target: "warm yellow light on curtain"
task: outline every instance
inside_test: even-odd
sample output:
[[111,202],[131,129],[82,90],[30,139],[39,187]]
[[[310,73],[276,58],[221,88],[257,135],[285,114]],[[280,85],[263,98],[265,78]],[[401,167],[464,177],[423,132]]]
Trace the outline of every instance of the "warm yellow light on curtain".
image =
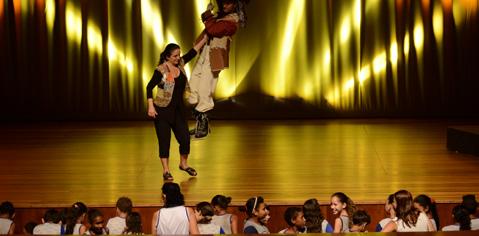
[[196,0],[194,1],[195,13],[195,30],[197,34],[198,34],[203,31],[204,27],[204,25],[201,20],[201,14],[206,10],[207,6],[210,1],[206,0]]
[[390,49],[389,53],[390,51],[390,62],[393,64],[391,65],[396,65],[398,61],[398,48],[397,41],[396,43],[395,41],[391,43]]
[[46,3],[45,7],[46,21],[47,26],[49,31],[52,31],[54,26],[55,16],[55,0],[47,0]]
[[351,28],[350,19],[349,17],[345,17],[342,22],[340,30],[340,40],[341,44],[348,42],[351,32]]
[[291,73],[290,71],[292,67],[296,66],[296,64],[288,64],[293,47],[298,27],[301,21],[303,15],[305,2],[304,0],[298,1],[291,1],[289,6],[284,28],[279,47],[280,51],[276,71],[276,79],[275,83],[270,83],[273,87],[273,96],[278,97],[284,97],[286,94],[287,78]]
[[363,84],[363,82],[370,78],[371,74],[370,71],[370,67],[369,65],[362,67],[358,75],[358,79],[360,84]]
[[158,6],[158,2],[154,1],[152,5],[152,0],[142,0],[141,3],[141,13],[142,17],[143,29],[147,32],[149,37],[154,41],[158,49],[163,47],[165,43],[164,35],[163,34],[164,30],[162,17],[161,12]]
[[81,44],[82,34],[82,24],[81,11],[78,10],[73,4],[68,1],[65,2],[66,8],[66,30],[67,36],[69,40],[72,40],[79,44],[80,42]]
[[433,29],[435,37],[437,43],[441,43],[442,42],[443,34],[443,29],[444,25],[443,20],[444,17],[443,12],[441,5],[437,4],[434,6],[433,15]]
[[410,40],[409,35],[407,32],[404,37],[404,40],[403,51],[406,57],[407,58],[409,54],[410,46]]
[[373,72],[376,74],[378,74],[382,72],[386,69],[387,63],[387,58],[385,53],[382,53],[380,54],[374,58],[373,63]]
[[418,52],[422,52],[423,47],[424,43],[424,31],[423,24],[422,22],[418,20],[415,25],[414,30],[414,45],[416,49]]
[[469,12],[476,12],[478,9],[478,0],[459,0],[460,4]]
[[89,51],[92,51],[98,54],[98,55],[102,55],[103,51],[103,47],[102,42],[103,44],[102,36],[99,28],[94,24],[92,20],[89,20],[87,24],[88,43]]

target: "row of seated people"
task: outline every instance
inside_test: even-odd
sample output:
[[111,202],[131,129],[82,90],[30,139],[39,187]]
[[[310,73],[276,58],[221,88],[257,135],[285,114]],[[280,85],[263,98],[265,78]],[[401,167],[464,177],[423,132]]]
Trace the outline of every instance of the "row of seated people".
[[[238,216],[228,213],[228,207],[232,198],[221,195],[216,195],[211,202],[200,202],[193,208],[186,207],[179,185],[168,181],[162,187],[164,206],[155,212],[151,220],[151,233],[160,235],[183,234],[235,234],[239,233],[266,234],[271,233],[267,227],[270,216],[269,207],[261,196],[251,197],[240,210],[245,212],[247,216],[242,231],[238,229]],[[427,195],[420,195],[413,198],[412,194],[404,189],[388,196],[385,207],[388,217],[377,223],[376,232],[411,232],[479,230],[479,218],[476,218],[477,203],[475,195],[464,195],[462,203],[454,207],[452,213],[455,223],[441,228],[435,205]],[[141,215],[137,212],[132,212],[133,205],[131,200],[127,197],[120,197],[116,204],[116,216],[109,219],[106,224],[102,213],[97,209],[88,209],[84,203],[80,202],[74,203],[72,207],[60,212],[52,209],[46,211],[41,224],[30,222],[23,227],[24,234],[45,235],[55,235],[72,234],[76,235],[131,234],[143,234]],[[357,208],[353,201],[345,194],[338,191],[331,196],[330,208],[335,216],[334,222],[329,223],[322,214],[319,202],[315,199],[306,200],[302,207],[288,207],[284,213],[284,219],[287,227],[278,233],[284,234],[317,233],[365,232],[367,227],[371,222],[371,218],[367,212]],[[13,234],[15,230],[14,218],[15,210],[13,204],[7,201],[0,204],[0,234]]]

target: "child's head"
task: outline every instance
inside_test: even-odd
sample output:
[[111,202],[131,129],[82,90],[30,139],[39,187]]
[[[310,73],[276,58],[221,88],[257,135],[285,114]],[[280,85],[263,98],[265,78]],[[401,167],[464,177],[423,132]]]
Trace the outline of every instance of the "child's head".
[[385,211],[389,213],[392,211],[394,211],[394,205],[393,207],[394,199],[394,194],[390,194],[387,199],[385,203]]
[[142,233],[142,224],[141,215],[137,212],[130,212],[126,218],[126,224],[127,230],[129,233],[138,234]]
[[420,211],[425,213],[429,213],[432,205],[432,201],[431,198],[426,195],[422,194],[417,196],[416,196],[413,201],[414,203],[414,208],[415,208]]
[[345,212],[350,216],[354,213],[356,207],[355,206],[354,202],[345,194],[341,192],[336,192],[338,193],[334,193],[331,197],[331,206],[330,206],[333,212],[333,214],[340,214],[344,211]]
[[452,215],[455,221],[456,222],[460,224],[460,230],[463,231],[467,230],[471,230],[471,220],[470,215],[468,211],[465,207],[461,205],[458,205],[454,207],[452,211]]
[[270,214],[270,209],[269,205],[265,204],[265,209],[266,215],[264,217],[260,219],[260,223],[263,223],[261,224],[266,225],[269,221],[271,217]]
[[170,182],[165,182],[162,187],[162,191],[164,200],[164,207],[168,208],[169,207],[174,207],[184,205],[184,197],[180,190],[180,186],[176,183]]
[[198,223],[201,224],[209,224],[211,221],[214,215],[214,210],[210,203],[206,202],[201,202],[197,204],[195,210],[195,215]]
[[116,205],[117,213],[127,213],[127,214],[131,212],[132,210],[133,205],[131,199],[127,197],[120,197],[117,201]]
[[0,206],[0,218],[7,218],[13,220],[13,219],[15,215],[15,210],[14,206],[11,202],[7,201],[3,202],[2,202]]
[[104,226],[104,218],[102,213],[97,209],[90,209],[88,212],[88,219],[91,226],[89,230],[95,234],[95,235],[99,235],[103,234]]
[[288,207],[285,212],[284,215],[284,219],[289,226],[292,227],[303,228],[305,225],[305,220],[303,212],[301,208],[297,207]]
[[33,231],[34,229],[38,224],[36,222],[30,221],[31,222],[27,222],[24,226],[23,229],[23,233],[29,235],[33,235]]
[[264,219],[268,214],[264,200],[261,196],[257,196],[247,200],[245,208],[248,216],[248,218],[256,218],[261,221],[261,219]]
[[351,232],[365,232],[366,230],[367,225],[369,225],[371,221],[371,218],[366,211],[362,210],[358,210],[354,212],[352,218],[352,225],[350,229]]
[[435,221],[436,225],[440,226],[439,225],[439,220],[440,220],[438,215],[436,205],[434,201],[428,196],[423,194],[421,194],[414,198],[413,203],[414,206],[417,210],[431,215]]
[[462,205],[466,208],[470,215],[475,215],[477,210],[478,204],[476,200],[476,196],[472,194],[467,194],[469,195],[464,195],[462,198]]
[[219,211],[226,210],[231,202],[231,197],[227,197],[222,195],[217,195],[213,197],[211,201],[211,205],[214,207],[215,211],[215,213],[218,213]]
[[55,224],[59,223],[61,219],[60,212],[54,209],[50,209],[46,211],[43,218],[42,219],[43,223],[55,223]]

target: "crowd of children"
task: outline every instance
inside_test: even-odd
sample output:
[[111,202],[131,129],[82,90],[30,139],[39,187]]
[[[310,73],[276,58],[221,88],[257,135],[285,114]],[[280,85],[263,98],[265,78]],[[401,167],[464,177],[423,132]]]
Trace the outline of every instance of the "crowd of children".
[[[262,196],[251,197],[240,210],[246,213],[243,230],[238,230],[238,216],[229,212],[228,208],[232,198],[221,195],[214,196],[210,202],[200,202],[194,208],[186,207],[179,184],[167,182],[162,186],[163,206],[153,214],[151,233],[160,235],[185,234],[269,234],[268,223],[270,216],[270,209]],[[475,195],[463,195],[463,201],[452,209],[452,217],[455,223],[441,228],[435,202],[429,196],[422,194],[413,198],[412,194],[404,189],[388,196],[384,209],[387,217],[377,223],[376,232],[414,232],[479,230],[479,218],[476,218],[477,203]],[[83,202],[76,202],[70,207],[61,211],[50,209],[46,211],[40,223],[28,222],[23,227],[23,233],[37,235],[96,235],[143,234],[142,218],[138,212],[132,211],[134,203],[127,197],[120,197],[116,204],[116,216],[107,220],[99,209],[89,209]],[[371,217],[365,210],[359,209],[345,193],[339,192],[332,194],[330,200],[330,209],[335,219],[331,225],[324,217],[317,199],[306,200],[302,206],[293,206],[286,209],[283,217],[287,227],[277,233],[282,234],[367,232],[367,227],[371,222]],[[15,234],[15,208],[11,202],[6,201],[0,204],[0,234]]]

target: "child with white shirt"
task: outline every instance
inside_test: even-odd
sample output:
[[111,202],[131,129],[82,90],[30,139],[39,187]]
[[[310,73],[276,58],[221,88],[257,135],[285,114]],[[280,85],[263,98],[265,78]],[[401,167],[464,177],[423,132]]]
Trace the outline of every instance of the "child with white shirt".
[[106,226],[111,234],[117,235],[121,234],[125,231],[126,225],[126,217],[127,217],[129,213],[131,213],[133,205],[131,199],[127,197],[121,197],[117,200],[116,207],[116,217],[112,218],[109,219],[108,222]]

